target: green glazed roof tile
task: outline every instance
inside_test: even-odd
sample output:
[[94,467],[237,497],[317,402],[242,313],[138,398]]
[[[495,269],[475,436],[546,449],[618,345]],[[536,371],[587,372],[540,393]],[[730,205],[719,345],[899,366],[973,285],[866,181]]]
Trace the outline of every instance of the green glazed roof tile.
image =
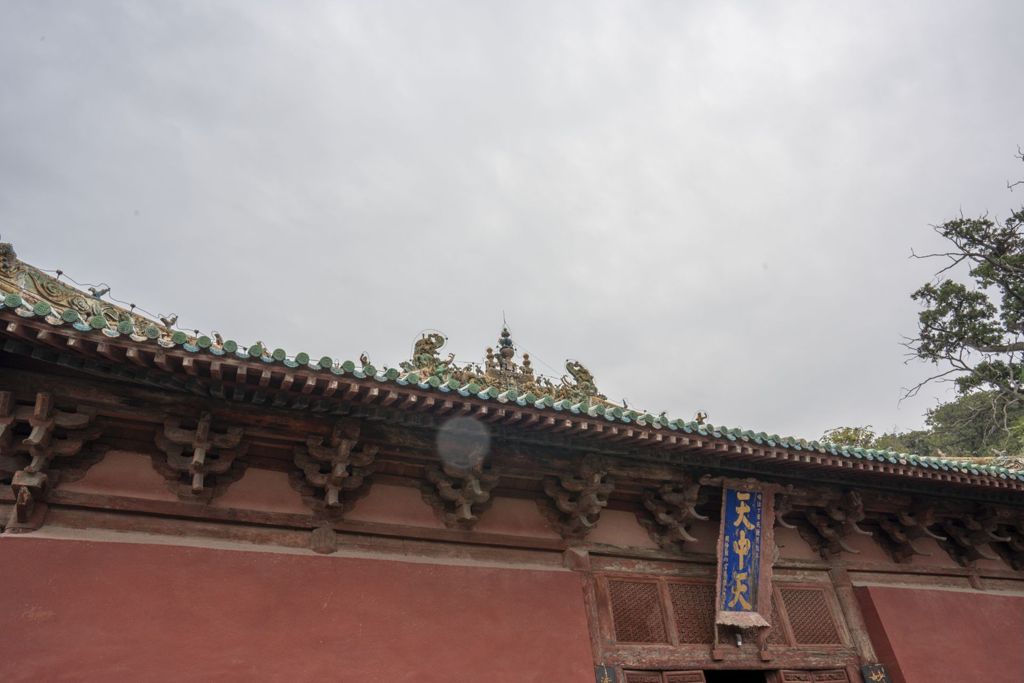
[[[462,386],[457,380],[429,372],[411,371],[405,374],[397,368],[388,368],[380,373],[369,363],[358,369],[352,361],[337,363],[329,356],[322,356],[316,364],[311,364],[309,354],[302,352],[290,359],[284,349],[277,348],[270,352],[259,343],[242,350],[233,339],[218,344],[206,335],[193,337],[181,330],[162,328],[153,322],[99,299],[105,311],[115,310],[105,315],[93,314],[84,321],[80,312],[69,306],[55,306],[38,294],[28,302],[17,292],[6,292],[0,300],[0,307],[14,310],[17,315],[28,318],[43,318],[51,325],[71,324],[75,330],[84,333],[99,333],[111,338],[126,336],[138,343],[156,343],[165,348],[180,347],[190,353],[208,353],[214,356],[231,355],[240,359],[257,359],[266,364],[278,363],[289,368],[304,366],[310,369],[339,375],[348,373],[359,379],[371,377],[378,381],[415,386],[444,393],[454,391],[486,401],[512,402],[542,410],[568,411],[617,422],[659,429],[663,428],[733,441],[739,440],[799,451],[806,450],[852,458],[944,471],[951,471],[996,477],[1005,480],[1024,481],[1024,474],[999,465],[967,462],[873,449],[838,447],[834,444],[780,437],[779,435],[698,423],[630,409],[581,397],[570,399],[481,385],[475,381]],[[577,363],[570,371],[584,373],[573,378],[589,377]],[[170,381],[167,385],[187,387],[187,383]]]

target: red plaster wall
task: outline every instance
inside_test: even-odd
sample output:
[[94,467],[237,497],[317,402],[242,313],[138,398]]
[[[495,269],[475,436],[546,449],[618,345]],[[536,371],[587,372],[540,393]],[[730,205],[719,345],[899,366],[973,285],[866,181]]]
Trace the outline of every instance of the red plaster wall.
[[876,653],[889,670],[895,683],[931,683],[941,681],[983,681],[987,683],[1022,683],[1024,676],[1024,597],[980,593],[881,587],[858,587],[856,591]]
[[456,566],[168,546],[2,537],[0,544],[0,681],[139,681],[198,680],[390,682],[399,681],[491,682],[534,681],[565,683],[594,680],[580,579],[570,572]]

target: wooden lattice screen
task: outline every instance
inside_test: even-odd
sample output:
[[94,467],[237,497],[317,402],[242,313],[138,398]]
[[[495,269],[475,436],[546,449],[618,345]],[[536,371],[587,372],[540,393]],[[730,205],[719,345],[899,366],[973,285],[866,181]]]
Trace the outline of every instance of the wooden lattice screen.
[[796,645],[838,645],[842,642],[832,615],[827,603],[824,588],[796,588],[783,586],[779,589]]
[[767,634],[767,642],[769,645],[782,646],[788,645],[788,640],[778,603],[778,599],[773,594],[771,604],[771,623],[772,625]]
[[662,675],[658,672],[632,672],[626,671],[624,675],[626,683],[663,683]]
[[[712,643],[714,634],[714,585],[707,581],[661,577],[648,579],[609,578],[607,582],[615,640],[620,643],[666,643],[676,645],[700,645]],[[772,599],[772,626],[767,635],[767,643],[774,647],[841,646],[845,643],[835,614],[830,606],[827,586],[778,583]]]
[[690,583],[668,582],[668,591],[680,644],[704,644],[713,642],[714,630],[714,607],[715,593],[714,586],[709,583]]
[[705,683],[706,679],[702,671],[652,672],[654,671],[625,671],[624,674],[625,683]]
[[616,639],[620,642],[647,643],[665,643],[669,642],[666,632],[662,602],[658,583],[653,581],[638,581],[612,580],[608,582],[612,608],[612,613]]
[[670,672],[664,674],[664,683],[705,683],[706,679],[702,671],[688,671],[686,672]]
[[783,670],[779,672],[779,680],[783,683],[849,683],[849,678],[845,670],[841,669],[833,669],[831,670],[807,671],[799,671]]

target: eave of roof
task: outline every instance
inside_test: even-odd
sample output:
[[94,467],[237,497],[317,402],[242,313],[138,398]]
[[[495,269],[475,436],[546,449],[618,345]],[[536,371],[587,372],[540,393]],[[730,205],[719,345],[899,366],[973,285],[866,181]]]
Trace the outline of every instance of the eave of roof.
[[232,340],[218,343],[205,336],[193,337],[181,331],[172,331],[154,324],[138,335],[136,326],[126,320],[112,326],[105,317],[98,315],[85,319],[70,307],[58,313],[45,300],[29,304],[20,294],[11,292],[0,301],[0,310],[57,328],[73,329],[78,333],[157,349],[180,350],[188,354],[213,358],[226,358],[288,369],[298,369],[329,377],[349,376],[357,380],[371,380],[380,383],[504,405],[594,419],[618,425],[630,425],[656,433],[690,435],[769,449],[783,449],[799,456],[834,456],[855,463],[876,463],[901,469],[905,468],[986,478],[1006,482],[1024,482],[1024,473],[998,466],[977,464],[889,451],[839,446],[760,432],[673,419],[624,408],[556,400],[472,383],[463,385],[434,376],[421,377],[417,372],[404,372],[396,368],[379,370],[370,364],[358,365],[352,361],[340,361],[327,356],[313,362],[305,352],[290,357],[282,348],[270,351],[258,344],[244,348]]

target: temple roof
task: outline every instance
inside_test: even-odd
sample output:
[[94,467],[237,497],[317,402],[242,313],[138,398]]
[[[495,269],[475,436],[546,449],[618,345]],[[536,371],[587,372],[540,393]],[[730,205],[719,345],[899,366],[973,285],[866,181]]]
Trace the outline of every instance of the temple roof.
[[574,416],[584,416],[615,424],[632,425],[657,432],[687,435],[813,454],[824,454],[864,463],[875,463],[940,472],[951,472],[1024,482],[1024,473],[998,464],[845,446],[705,423],[700,413],[692,420],[669,418],[615,404],[598,392],[593,375],[577,361],[566,361],[566,376],[555,380],[534,372],[528,353],[516,361],[514,343],[506,327],[499,336],[496,350],[488,347],[483,364],[459,364],[451,354],[444,358],[439,354],[447,339],[440,333],[426,333],[416,342],[412,358],[394,367],[377,368],[364,356],[355,361],[324,356],[316,360],[303,351],[293,355],[280,348],[269,349],[259,342],[246,346],[230,339],[184,331],[175,327],[176,317],[156,320],[104,299],[105,291],[83,292],[57,278],[18,259],[11,244],[0,244],[0,309],[57,328],[70,328],[82,334],[159,349],[178,350],[197,356],[243,360],[270,367],[298,368],[329,377],[348,377],[494,403]]

